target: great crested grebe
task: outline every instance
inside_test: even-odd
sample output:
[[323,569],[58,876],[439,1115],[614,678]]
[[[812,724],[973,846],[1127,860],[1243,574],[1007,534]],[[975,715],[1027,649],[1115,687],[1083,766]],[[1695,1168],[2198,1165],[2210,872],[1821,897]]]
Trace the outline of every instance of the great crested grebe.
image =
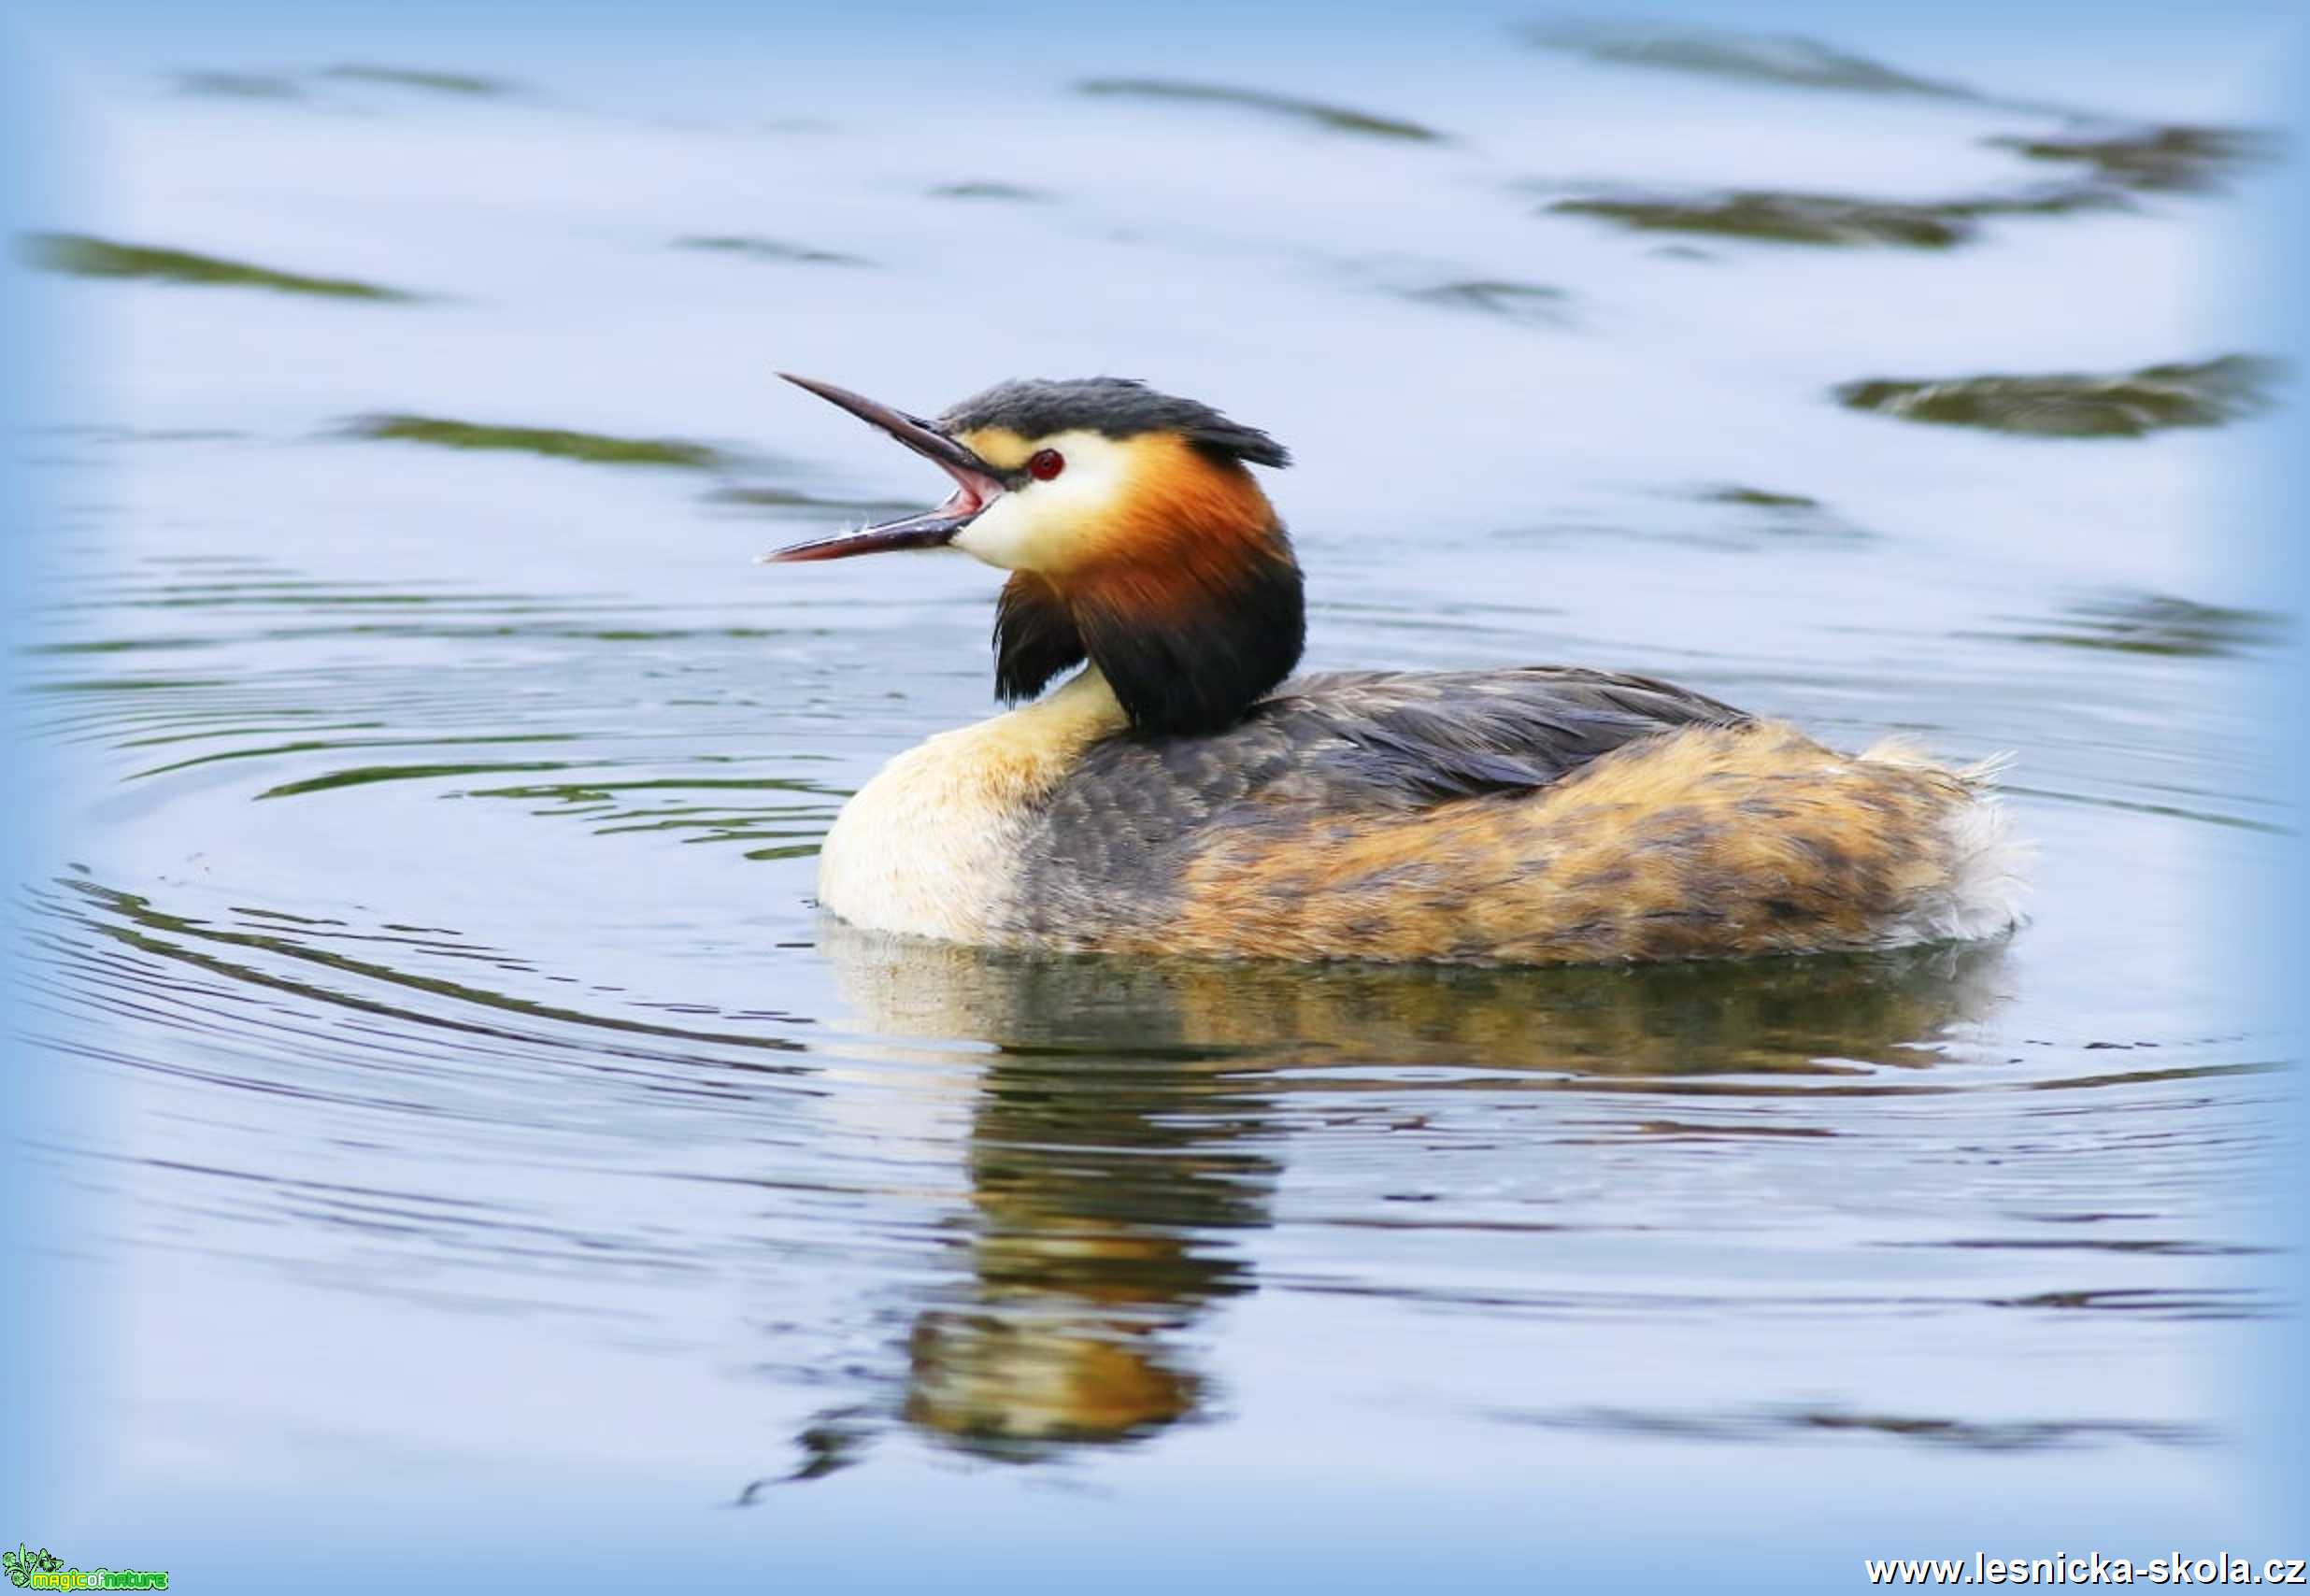
[[1944,770],[1894,745],[1852,757],[1697,693],[1648,677],[1559,665],[1446,673],[1356,672],[1287,678],[1304,648],[1303,577],[1281,522],[1247,465],[1288,465],[1282,446],[1209,407],[1119,378],[1002,382],[929,421],[816,380],[789,378],[941,465],[957,486],[936,509],[765,555],[784,563],[949,545],[1010,572],[995,611],[995,691],[1005,704],[1031,700],[1062,673],[1083,667],[1050,694],[899,754],[845,805],[824,842],[817,889],[822,907],[862,928],[987,946],[1103,952],[1540,964],[1826,952],[1992,936],[2016,924],[2017,858],[1985,768]]

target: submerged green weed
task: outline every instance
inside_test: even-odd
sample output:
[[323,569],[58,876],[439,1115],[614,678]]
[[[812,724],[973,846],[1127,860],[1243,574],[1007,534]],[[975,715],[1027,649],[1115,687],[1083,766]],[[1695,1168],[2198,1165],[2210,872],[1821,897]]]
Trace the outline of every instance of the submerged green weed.
[[25,235],[21,246],[24,258],[39,268],[66,275],[93,278],[143,278],[207,286],[240,286],[316,296],[387,302],[410,302],[417,295],[356,279],[313,277],[184,250],[112,241],[80,234],[41,233]]
[[364,438],[413,442],[463,449],[517,451],[591,463],[707,469],[724,463],[721,452],[706,445],[680,439],[622,437],[567,430],[506,426],[409,414],[381,414],[355,418],[345,429],[351,435]]

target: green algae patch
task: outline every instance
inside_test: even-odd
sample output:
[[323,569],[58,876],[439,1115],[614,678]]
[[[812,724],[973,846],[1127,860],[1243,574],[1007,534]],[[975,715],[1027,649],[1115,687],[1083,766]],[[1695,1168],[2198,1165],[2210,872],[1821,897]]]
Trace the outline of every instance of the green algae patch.
[[1726,485],[1706,491],[1700,495],[1704,502],[1732,505],[1756,508],[1812,511],[1821,509],[1819,501],[1809,496],[1764,490],[1740,485]]
[[2128,202],[2109,191],[2093,188],[2067,188],[1932,202],[1886,201],[1787,191],[1741,190],[1689,194],[1647,193],[1581,196],[1554,201],[1548,212],[1600,218],[1636,231],[1689,233],[1787,243],[1945,249],[1971,240],[1982,218],[2122,208]]
[[1564,323],[1568,296],[1561,289],[1504,279],[1468,279],[1402,291],[1402,296],[1412,302],[1453,310],[1489,315],[1512,321],[1557,325]]
[[362,280],[307,276],[183,250],[112,241],[78,234],[43,233],[25,235],[21,246],[23,258],[36,267],[65,275],[107,278],[142,278],[206,286],[245,287],[315,296],[383,302],[411,302],[419,296]]
[[1228,106],[1262,112],[1332,132],[1418,142],[1443,142],[1447,135],[1418,122],[1380,115],[1340,105],[1247,88],[1173,79],[1114,78],[1084,80],[1076,86],[1078,93],[1094,97],[1139,99]]
[[2131,437],[2167,428],[2218,425],[2265,409],[2286,371],[2283,362],[2234,353],[2203,363],[2157,365],[2118,375],[1989,376],[1934,379],[1868,379],[1840,385],[1833,394],[1845,406],[1922,422],[1973,427],[2027,435],[2070,437]]
[[461,449],[513,451],[596,464],[710,470],[727,463],[722,451],[687,439],[631,438],[566,430],[504,426],[407,414],[380,414],[354,418],[345,428],[346,435],[367,439],[410,442]]
[[1971,101],[1983,97],[1968,86],[1910,74],[1801,35],[1748,33],[1608,21],[1567,20],[1531,24],[1521,31],[1526,41],[1538,48],[1576,54],[1596,62],[1668,70],[1764,84]]
[[926,191],[928,197],[957,200],[1006,202],[1011,203],[1048,203],[1055,197],[1046,191],[1003,181],[975,180],[936,185]]
[[1857,525],[1813,496],[1737,483],[1719,483],[1695,491],[1690,496],[1699,503],[1727,507],[1727,522],[1775,538],[1837,544],[1857,544],[1874,540],[1875,534]]
[[2224,178],[2244,165],[2277,160],[2282,142],[2271,134],[2250,130],[2175,124],[2098,136],[1997,136],[1986,142],[2032,160],[2086,166],[2101,181],[2129,189],[2152,192],[2206,192],[2218,188]]
[[305,90],[292,78],[278,75],[221,71],[185,71],[175,74],[172,80],[178,93],[199,97],[276,102],[304,99]]
[[2268,610],[2210,605],[2165,594],[2127,592],[2099,596],[2069,607],[2050,628],[2003,634],[2015,641],[2060,647],[2173,657],[2231,657],[2283,646],[2292,632],[2287,617]]
[[503,97],[515,92],[515,85],[506,80],[472,74],[354,63],[330,66],[320,75],[323,78],[469,98]]
[[756,260],[786,263],[849,266],[865,266],[873,264],[863,257],[773,238],[749,235],[691,235],[675,240],[675,249],[734,255]]

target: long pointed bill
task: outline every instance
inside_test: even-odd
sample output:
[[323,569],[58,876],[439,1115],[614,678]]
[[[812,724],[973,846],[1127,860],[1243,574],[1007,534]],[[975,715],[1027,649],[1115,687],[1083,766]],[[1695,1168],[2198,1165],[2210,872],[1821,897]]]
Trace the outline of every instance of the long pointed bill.
[[1005,490],[1004,474],[925,420],[888,407],[834,385],[780,372],[780,377],[863,420],[939,465],[956,483],[955,492],[934,509],[834,536],[800,543],[760,557],[765,563],[819,561],[895,549],[944,547]]

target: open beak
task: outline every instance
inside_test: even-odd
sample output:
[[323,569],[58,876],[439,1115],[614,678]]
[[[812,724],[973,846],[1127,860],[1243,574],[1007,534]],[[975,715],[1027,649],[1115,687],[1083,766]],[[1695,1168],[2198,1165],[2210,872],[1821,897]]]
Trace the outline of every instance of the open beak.
[[955,480],[955,492],[932,510],[834,536],[804,542],[761,556],[763,563],[819,561],[887,550],[943,547],[1006,490],[1005,475],[929,421],[891,408],[829,383],[780,372],[780,377],[867,421],[940,466]]

